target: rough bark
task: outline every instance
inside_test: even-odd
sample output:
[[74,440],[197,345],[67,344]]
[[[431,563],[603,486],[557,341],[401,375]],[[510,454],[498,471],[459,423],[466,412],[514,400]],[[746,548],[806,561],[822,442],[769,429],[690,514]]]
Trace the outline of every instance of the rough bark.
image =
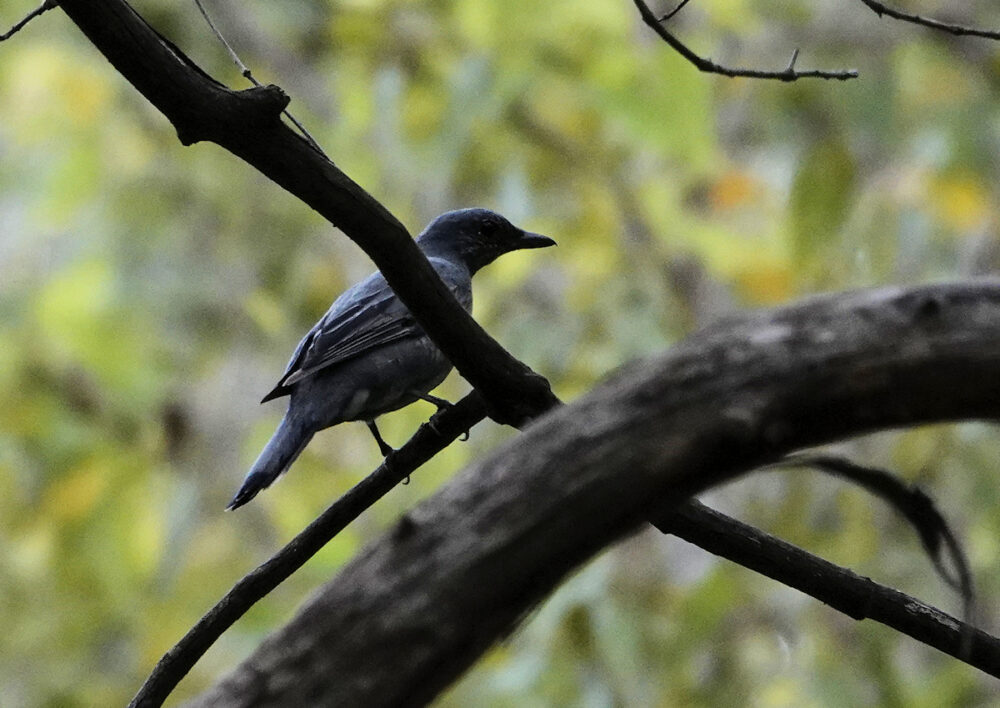
[[1000,281],[890,289],[821,297],[800,304],[718,323],[660,357],[627,366],[579,400],[536,421],[524,433],[463,472],[349,564],[242,665],[193,703],[206,706],[267,705],[393,706],[426,704],[583,561],[639,526],[651,512],[795,450],[885,428],[959,419],[992,419],[1000,416]]

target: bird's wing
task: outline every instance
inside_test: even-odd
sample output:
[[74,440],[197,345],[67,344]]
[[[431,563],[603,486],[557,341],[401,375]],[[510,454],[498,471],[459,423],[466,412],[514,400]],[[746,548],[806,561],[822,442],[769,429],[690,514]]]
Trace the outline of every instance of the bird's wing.
[[[290,386],[324,368],[361,355],[370,350],[410,337],[424,336],[409,311],[397,298],[379,273],[375,273],[343,293],[300,343],[283,375],[275,387],[262,401],[266,401],[288,394]],[[471,290],[468,283],[459,278],[453,277],[452,268],[432,263],[452,291],[467,308],[471,305]]]

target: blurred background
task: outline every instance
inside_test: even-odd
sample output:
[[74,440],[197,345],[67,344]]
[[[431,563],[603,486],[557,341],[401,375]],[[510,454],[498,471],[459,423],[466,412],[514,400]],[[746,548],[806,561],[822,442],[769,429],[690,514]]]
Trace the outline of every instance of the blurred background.
[[[630,2],[542,3],[525,0],[211,1],[208,9],[261,81],[280,84],[293,98],[291,107],[337,163],[416,232],[442,210],[480,204],[558,240],[559,249],[509,255],[477,276],[475,315],[490,332],[571,400],[623,362],[659,351],[722,314],[791,301],[814,292],[987,275],[1000,269],[1000,44],[952,38],[885,19],[856,3],[707,1],[688,5],[670,25],[701,54],[734,65],[782,69],[797,46],[799,68],[859,68],[862,78],[850,82],[733,80],[698,74],[641,25]],[[57,9],[0,47],[0,615],[0,703],[5,707],[123,705],[157,660],[239,577],[258,565],[380,461],[366,427],[347,423],[317,436],[289,475],[237,514],[221,511],[283,412],[281,401],[258,407],[301,337],[341,290],[373,269],[360,250],[304,206],[215,145],[181,148],[169,124],[138,96]],[[672,538],[646,530],[590,562],[440,700],[441,706],[993,706],[996,683],[967,666],[872,622],[857,623],[818,602]],[[956,613],[961,603],[936,579],[911,530],[879,501],[813,473],[762,473],[704,496],[708,503],[830,559]],[[887,466],[929,490],[968,545],[986,630],[999,632],[1000,447],[993,427],[966,423],[875,435],[836,448],[871,464]],[[380,502],[226,634],[175,692],[171,704],[206,687],[286,620],[309,593],[403,512],[512,432],[485,422]],[[191,3],[137,0],[136,9],[211,73],[235,88],[245,85]],[[1000,8],[989,0],[913,0],[903,8],[1000,28]],[[398,446],[434,411],[420,403],[382,419],[385,438]],[[36,4],[11,0],[3,4],[0,23],[6,29]],[[469,388],[454,374],[438,392],[455,400]]]

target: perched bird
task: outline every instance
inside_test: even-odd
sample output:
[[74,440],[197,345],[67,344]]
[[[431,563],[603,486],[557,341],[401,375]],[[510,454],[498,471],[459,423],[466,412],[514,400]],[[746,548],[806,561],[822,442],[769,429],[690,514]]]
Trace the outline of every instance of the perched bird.
[[[347,421],[366,421],[384,456],[393,451],[379,435],[374,418],[422,399],[446,407],[447,401],[428,395],[449,373],[453,365],[427,337],[378,271],[344,292],[298,345],[283,376],[261,402],[289,395],[289,404],[283,420],[249,471],[241,487],[227,507],[230,511],[245,504],[287,470],[317,431]],[[516,250],[552,246],[555,242],[547,237],[517,228],[500,215],[480,207],[449,212],[437,217],[415,240],[436,272],[466,310],[472,310],[471,278],[477,271],[505,253]]]

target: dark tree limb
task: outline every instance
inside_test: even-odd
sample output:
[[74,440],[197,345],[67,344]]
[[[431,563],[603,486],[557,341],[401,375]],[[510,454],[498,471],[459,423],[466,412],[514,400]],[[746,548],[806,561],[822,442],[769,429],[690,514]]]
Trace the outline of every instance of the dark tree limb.
[[61,0],[60,7],[109,61],[135,88],[172,122],[183,145],[204,141],[214,142],[250,164],[336,225],[368,254],[425,331],[487,402],[489,415],[499,422],[520,425],[557,401],[547,381],[504,350],[462,308],[440,280],[401,223],[378,202],[280,119],[290,99],[276,86],[265,86],[234,92],[212,78],[144,21],[124,0]]
[[442,410],[434,416],[431,423],[424,424],[411,439],[373,472],[340,498],[275,555],[242,579],[207,613],[186,634],[158,663],[130,704],[132,708],[159,706],[211,645],[255,604],[296,571],[351,522],[410,474],[485,417],[485,407],[480,394],[473,392],[454,405]]
[[576,402],[552,411],[484,460],[467,468],[378,542],[368,547],[239,667],[194,703],[198,705],[421,705],[435,696],[498,639],[506,634],[574,568],[612,542],[637,529],[645,518],[702,490],[800,449],[882,429],[941,421],[1000,418],[1000,281],[870,291],[812,299],[798,305],[729,320],[699,333],[661,357],[627,367]]
[[[183,638],[162,657],[130,705],[135,707],[152,708],[160,704],[214,642],[261,599],[293,573],[358,516],[440,450],[485,417],[485,408],[479,394],[474,392],[455,405],[436,399],[440,411],[384,464],[344,495],[276,554],[237,583]],[[880,497],[909,520],[942,578],[962,595],[965,620],[972,616],[972,581],[965,556],[957,540],[931,499],[919,489],[904,483],[887,471],[858,465],[842,457],[813,453],[787,455],[772,468],[807,467],[849,480]],[[678,509],[686,523],[673,530],[674,535],[759,572],[786,557],[790,561],[792,578],[803,568],[813,570],[825,568],[812,555],[693,501]],[[844,597],[868,596],[872,584],[838,569],[828,574],[835,579],[832,585],[845,584]],[[892,625],[899,616],[889,613],[885,622],[904,632],[910,632],[910,624]],[[825,575],[812,578],[815,586],[830,588]],[[947,551],[955,572],[945,565],[942,551]],[[669,532],[655,513],[650,522]],[[812,585],[789,584],[808,593]],[[733,537],[727,545],[726,534]]]
[[723,515],[697,502],[691,502],[678,508],[667,508],[650,516],[651,523],[664,533],[675,535],[717,555],[738,557],[741,565],[809,595],[856,620],[871,619],[891,627],[1000,679],[1000,640],[912,597],[856,574],[762,531]]
[[784,70],[772,71],[725,66],[697,54],[664,27],[664,23],[671,18],[686,4],[687,0],[672,11],[658,18],[643,0],[633,0],[644,23],[648,26],[668,45],[700,71],[731,77],[739,77],[776,80],[791,82],[804,78],[815,78],[841,80],[857,78],[858,74],[857,70],[797,70],[795,66],[798,55],[798,48],[793,53],[790,61]]
[[1000,41],[1000,31],[988,30],[967,26],[944,22],[916,14],[907,13],[890,7],[876,0],[862,0],[860,1],[880,17],[887,16],[897,20],[919,25],[935,30],[959,36],[972,36]]

